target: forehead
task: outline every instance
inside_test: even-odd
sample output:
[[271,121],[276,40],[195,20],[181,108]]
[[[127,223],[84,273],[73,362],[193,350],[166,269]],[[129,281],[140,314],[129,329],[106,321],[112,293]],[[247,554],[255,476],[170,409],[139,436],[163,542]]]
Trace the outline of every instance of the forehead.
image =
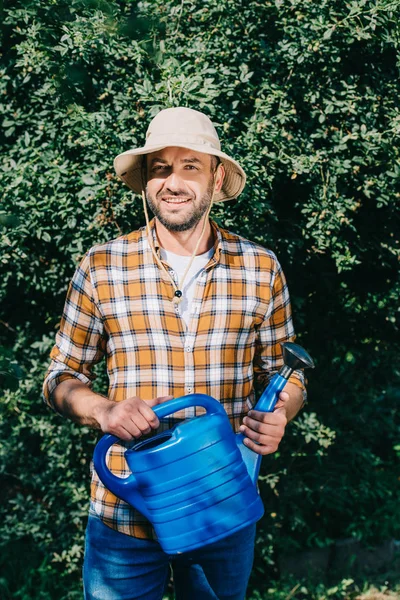
[[175,163],[188,162],[199,163],[203,165],[209,165],[211,160],[211,156],[207,154],[201,153],[184,148],[174,147],[168,147],[161,150],[151,153],[147,155],[147,165],[152,164],[158,160],[161,162],[165,162],[169,164]]

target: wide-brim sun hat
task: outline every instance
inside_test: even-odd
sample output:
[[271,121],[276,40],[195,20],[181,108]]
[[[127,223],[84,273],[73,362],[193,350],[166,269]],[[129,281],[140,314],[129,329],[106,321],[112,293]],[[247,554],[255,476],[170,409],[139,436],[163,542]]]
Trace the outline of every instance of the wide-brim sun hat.
[[225,170],[225,176],[221,190],[214,197],[214,203],[237,198],[245,186],[246,176],[241,166],[233,159],[221,150],[220,142],[215,128],[210,119],[204,114],[198,111],[183,107],[176,107],[162,110],[154,117],[149,126],[146,135],[146,141],[143,147],[125,151],[114,159],[114,167],[119,177],[137,194],[141,194],[143,189],[142,172],[142,156],[159,151],[168,147],[177,147],[215,156],[219,158]]

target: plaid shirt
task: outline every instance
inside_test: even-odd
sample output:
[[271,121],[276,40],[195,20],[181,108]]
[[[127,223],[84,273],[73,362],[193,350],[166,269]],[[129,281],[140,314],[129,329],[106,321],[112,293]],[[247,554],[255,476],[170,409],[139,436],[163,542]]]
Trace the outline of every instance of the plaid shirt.
[[[166,395],[177,397],[192,393],[208,394],[222,403],[236,432],[249,409],[255,405],[255,384],[262,389],[271,377],[283,364],[280,342],[294,340],[289,297],[284,275],[274,253],[219,227],[211,220],[215,242],[213,255],[197,280],[188,328],[172,301],[174,290],[171,282],[157,265],[152,254],[144,227],[127,235],[89,249],[75,273],[69,287],[59,332],[50,356],[52,360],[44,382],[43,393],[45,401],[54,408],[51,395],[60,382],[72,377],[90,386],[93,379],[92,367],[105,356],[109,379],[108,399],[119,401],[136,395],[145,400]],[[109,526],[126,534],[143,538],[154,537],[154,531],[144,517],[106,489],[100,481],[92,465],[91,510]],[[109,467],[116,475],[126,476],[130,473],[124,458],[124,448],[122,444],[113,446],[109,454]],[[178,420],[200,414],[204,409],[190,408],[164,420],[161,427],[166,429]],[[304,379],[301,371],[295,371],[289,380],[304,389]],[[157,254],[159,250],[153,219],[151,226]]]

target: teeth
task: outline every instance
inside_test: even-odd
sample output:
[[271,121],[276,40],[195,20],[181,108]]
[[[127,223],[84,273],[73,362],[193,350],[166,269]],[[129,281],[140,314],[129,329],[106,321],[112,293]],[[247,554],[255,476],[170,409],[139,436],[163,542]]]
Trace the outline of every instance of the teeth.
[[168,203],[176,204],[183,203],[189,201],[188,199],[178,200],[174,199],[176,200],[168,199],[163,199]]

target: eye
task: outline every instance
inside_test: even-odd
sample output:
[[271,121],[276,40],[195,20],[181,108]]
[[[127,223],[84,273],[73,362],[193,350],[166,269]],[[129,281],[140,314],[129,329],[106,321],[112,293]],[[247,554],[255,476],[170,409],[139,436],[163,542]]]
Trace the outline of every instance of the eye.
[[193,165],[186,165],[185,168],[187,170],[198,170],[197,167],[196,167]]
[[152,172],[159,172],[168,168],[166,165],[157,165],[152,168]]

